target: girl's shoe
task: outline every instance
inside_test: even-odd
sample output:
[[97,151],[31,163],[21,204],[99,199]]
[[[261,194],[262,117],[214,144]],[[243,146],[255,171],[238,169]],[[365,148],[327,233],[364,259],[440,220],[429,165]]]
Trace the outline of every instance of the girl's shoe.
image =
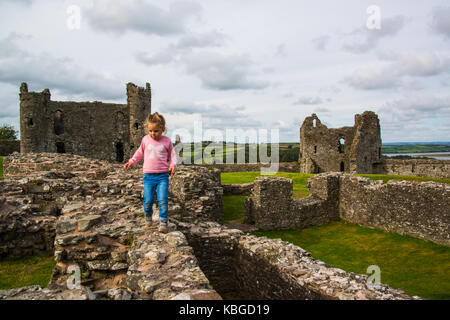
[[167,233],[168,229],[168,223],[166,222],[160,221],[159,227],[158,231],[162,233]]
[[152,216],[150,215],[145,215],[145,221],[147,226],[152,226]]

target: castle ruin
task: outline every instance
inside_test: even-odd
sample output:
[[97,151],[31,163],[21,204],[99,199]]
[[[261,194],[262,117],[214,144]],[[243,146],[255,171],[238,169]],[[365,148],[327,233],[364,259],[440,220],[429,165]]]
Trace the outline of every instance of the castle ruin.
[[22,83],[20,89],[20,153],[31,153],[48,152],[77,154],[82,156],[114,162],[122,162],[132,155],[139,146],[142,138],[146,134],[143,124],[145,118],[151,111],[151,93],[150,84],[146,83],[146,88],[136,86],[132,83],[128,83],[126,87],[127,93],[127,104],[118,104],[98,102],[80,102],[52,101],[49,89],[45,89],[41,92],[29,92],[27,83]]
[[360,173],[375,173],[375,166],[381,162],[381,144],[382,146],[379,120],[377,115],[373,112],[365,110],[364,114],[355,114],[355,125],[352,127],[344,127],[336,129],[330,129],[322,123],[315,113],[305,119],[300,130],[300,153],[299,157],[300,167],[300,172],[307,173],[319,173],[332,171],[337,172]]

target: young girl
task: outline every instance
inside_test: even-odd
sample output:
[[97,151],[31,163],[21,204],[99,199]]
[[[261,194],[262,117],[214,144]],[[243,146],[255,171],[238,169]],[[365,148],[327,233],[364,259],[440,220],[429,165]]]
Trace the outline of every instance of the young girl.
[[125,169],[139,162],[144,155],[143,173],[144,172],[143,182],[144,186],[144,200],[143,202],[145,217],[147,225],[151,226],[152,222],[152,208],[156,189],[159,208],[159,232],[167,233],[167,228],[168,216],[168,200],[169,172],[172,176],[176,170],[177,158],[171,140],[162,134],[166,132],[166,123],[164,117],[156,112],[147,116],[146,124],[148,135],[144,136],[140,146],[132,157],[124,166]]

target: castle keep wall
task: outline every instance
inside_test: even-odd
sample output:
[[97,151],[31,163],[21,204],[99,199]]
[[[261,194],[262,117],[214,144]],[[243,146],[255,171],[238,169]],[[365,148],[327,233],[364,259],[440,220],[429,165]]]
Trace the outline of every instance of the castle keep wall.
[[381,156],[381,143],[380,126],[378,117],[374,112],[366,111],[364,113],[355,115],[355,125],[352,127],[344,127],[336,129],[330,129],[323,125],[315,113],[305,119],[300,130],[300,152],[299,159],[301,172],[308,173],[335,172],[366,173],[373,173],[373,166],[380,162]]
[[96,102],[76,102],[52,101],[50,91],[46,89],[39,93],[35,92],[28,92],[27,84],[23,83],[20,89],[21,153],[38,152],[71,153],[112,162],[122,162],[130,157],[140,145],[141,139],[145,134],[144,122],[145,118],[151,111],[151,95],[150,86],[147,82],[146,88],[138,87],[131,83],[127,83],[127,93],[128,99],[127,104],[119,104]]

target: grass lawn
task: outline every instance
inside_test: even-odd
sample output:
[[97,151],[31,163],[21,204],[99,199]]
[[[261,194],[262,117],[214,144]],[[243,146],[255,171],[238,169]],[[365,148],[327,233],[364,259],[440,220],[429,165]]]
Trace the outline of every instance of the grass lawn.
[[343,221],[337,221],[326,225],[299,230],[275,231],[257,231],[252,234],[259,236],[266,236],[270,238],[279,238],[299,246],[310,252],[314,258],[324,261],[328,264],[346,271],[362,274],[367,274],[367,268],[371,265],[377,265],[381,272],[381,282],[389,285],[394,288],[400,288],[410,295],[416,295],[429,299],[450,299],[450,251],[449,247],[418,239],[393,233],[388,233],[347,223]]
[[223,196],[223,206],[224,224],[233,223],[243,223],[244,219],[244,201],[247,196],[243,195],[236,196]]
[[46,287],[51,278],[52,271],[55,266],[54,256],[45,257],[33,256],[29,256],[19,259],[0,259],[0,289],[9,289],[32,285],[39,285],[43,287]]
[[3,156],[0,156],[0,177],[3,177]]
[[[293,198],[297,199],[306,197],[310,195],[308,188],[306,186],[306,180],[315,174],[296,173],[278,172],[276,174],[268,177],[283,177],[288,178],[293,180]],[[256,178],[261,175],[259,171],[255,172],[237,172],[221,173],[221,180],[223,184],[241,184],[253,182]]]

